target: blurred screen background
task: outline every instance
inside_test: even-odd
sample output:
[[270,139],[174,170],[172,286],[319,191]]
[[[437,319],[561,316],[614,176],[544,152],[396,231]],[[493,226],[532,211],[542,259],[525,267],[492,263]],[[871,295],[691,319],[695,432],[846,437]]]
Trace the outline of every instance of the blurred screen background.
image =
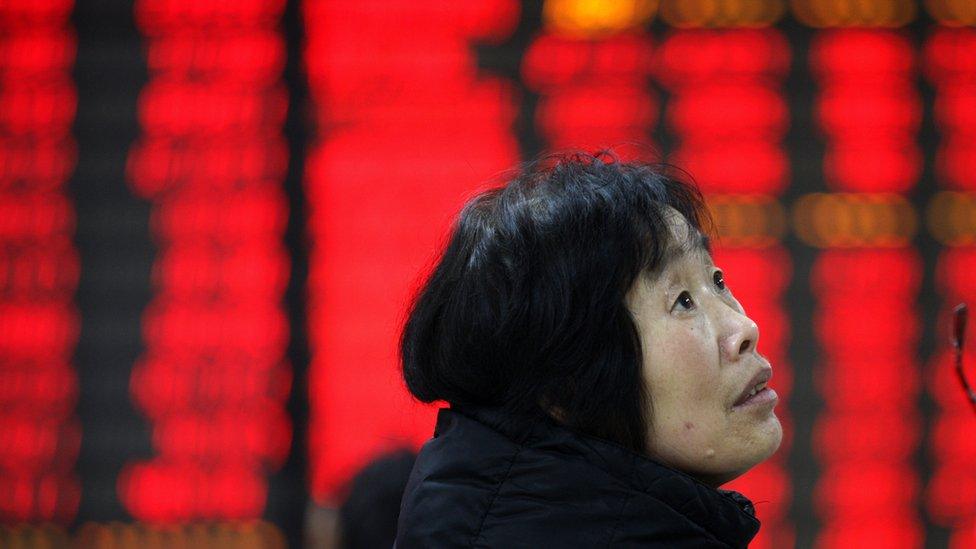
[[356,471],[384,452],[417,447],[431,435],[436,407],[413,403],[399,377],[395,343],[408,306],[463,203],[520,162],[550,151],[614,149],[621,159],[665,160],[686,170],[704,192],[717,226],[715,260],[762,332],[760,350],[772,360],[786,438],[776,456],[727,486],[752,498],[763,526],[753,548],[976,546],[976,419],[953,374],[947,313],[958,301],[976,302],[976,8],[970,0],[136,0],[1,0],[0,5],[0,546],[301,546],[309,509],[336,509]]

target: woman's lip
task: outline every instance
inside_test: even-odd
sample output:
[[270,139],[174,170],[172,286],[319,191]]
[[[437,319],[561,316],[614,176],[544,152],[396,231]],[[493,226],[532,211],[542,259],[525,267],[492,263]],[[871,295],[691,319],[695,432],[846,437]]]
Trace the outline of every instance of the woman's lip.
[[768,364],[764,364],[755,374],[748,383],[744,385],[742,391],[733,405],[734,407],[747,399],[750,391],[758,385],[763,384],[768,385],[774,375],[772,369]]
[[767,406],[771,404],[774,405],[778,400],[778,395],[775,390],[768,386],[763,389],[740,404],[733,406],[733,409],[739,409],[758,406]]

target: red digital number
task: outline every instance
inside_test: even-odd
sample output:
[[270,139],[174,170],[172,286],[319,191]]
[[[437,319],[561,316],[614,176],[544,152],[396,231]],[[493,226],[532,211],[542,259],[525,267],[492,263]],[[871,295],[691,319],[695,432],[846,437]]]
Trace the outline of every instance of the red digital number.
[[70,133],[76,110],[76,91],[70,76],[75,56],[75,40],[68,20],[73,6],[71,0],[48,1],[9,3],[0,6],[0,175],[0,522],[55,522],[68,525],[75,517],[80,498],[80,487],[74,468],[80,446],[81,428],[73,414],[78,391],[77,377],[70,361],[79,335],[79,318],[73,301],[79,275],[79,259],[73,244],[74,212],[64,188],[75,164],[76,148]]
[[127,169],[132,191],[152,201],[151,228],[158,251],[151,278],[156,293],[143,315],[144,354],[134,367],[130,385],[132,398],[149,419],[156,456],[149,461],[128,463],[119,480],[118,493],[127,510],[139,520],[166,522],[200,519],[259,519],[267,498],[267,475],[282,466],[291,445],[291,423],[284,410],[292,378],[285,358],[289,329],[282,302],[289,275],[289,260],[282,242],[288,214],[282,183],[289,156],[282,132],[288,104],[281,78],[284,62],[284,42],[277,30],[283,4],[280,0],[255,0],[233,3],[174,3],[162,0],[143,0],[136,5],[136,18],[148,41],[147,53],[151,79],[140,95],[139,108],[142,135],[130,153]]

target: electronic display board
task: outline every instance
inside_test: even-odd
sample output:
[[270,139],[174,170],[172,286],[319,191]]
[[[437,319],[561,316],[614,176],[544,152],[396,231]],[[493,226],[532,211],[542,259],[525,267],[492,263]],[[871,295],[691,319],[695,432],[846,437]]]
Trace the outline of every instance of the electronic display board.
[[603,3],[580,0],[359,1],[347,0],[137,0],[24,0],[0,5],[0,545],[21,543],[297,545],[306,507],[339,505],[350,475],[382,452],[419,445],[431,435],[435,408],[411,401],[397,373],[396,339],[409,303],[466,198],[504,179],[505,171],[544,152],[613,147],[621,158],[668,162],[686,171],[704,192],[716,225],[715,260],[762,333],[760,349],[773,363],[785,438],[776,456],[729,485],[753,499],[763,526],[753,547],[884,545],[890,547],[976,544],[976,418],[954,375],[947,320],[954,304],[976,298],[976,14],[966,0],[626,0]]

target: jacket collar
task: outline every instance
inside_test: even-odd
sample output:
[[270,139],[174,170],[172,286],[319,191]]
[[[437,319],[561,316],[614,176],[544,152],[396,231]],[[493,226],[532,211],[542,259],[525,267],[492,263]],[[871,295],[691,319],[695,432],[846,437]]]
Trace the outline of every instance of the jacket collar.
[[746,546],[759,530],[760,524],[750,500],[738,492],[713,488],[685,473],[671,468],[614,443],[580,433],[559,424],[547,417],[517,417],[502,409],[464,405],[452,405],[451,409],[442,409],[439,414],[435,436],[450,419],[449,415],[457,413],[484,424],[520,444],[554,444],[583,456],[592,464],[636,490],[668,504],[698,526],[734,546]]

